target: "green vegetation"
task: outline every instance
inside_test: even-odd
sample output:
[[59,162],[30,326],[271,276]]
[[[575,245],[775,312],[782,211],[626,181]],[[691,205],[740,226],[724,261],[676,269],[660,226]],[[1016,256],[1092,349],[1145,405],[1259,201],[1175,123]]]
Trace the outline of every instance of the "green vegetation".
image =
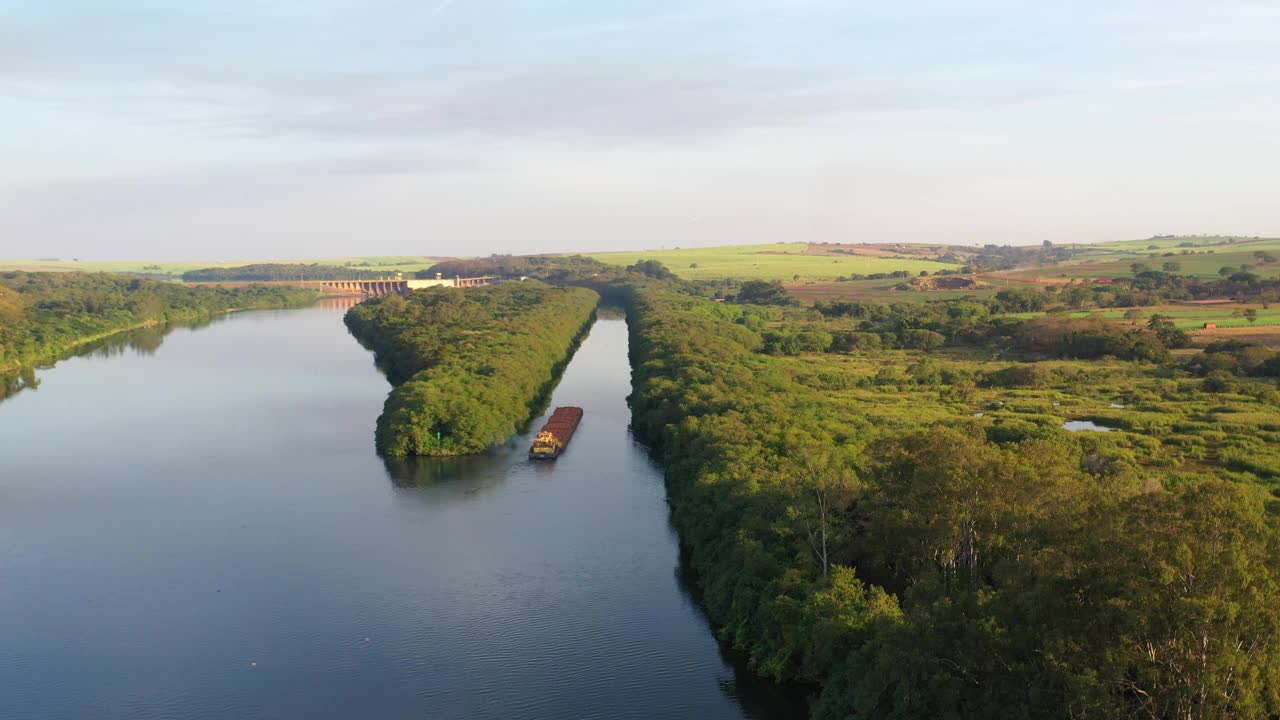
[[786,280],[834,278],[858,274],[889,273],[901,271],[914,275],[923,270],[931,272],[947,269],[958,269],[960,265],[916,258],[881,257],[846,254],[830,255],[809,253],[810,246],[804,243],[780,243],[774,244],[708,248],[588,254],[590,258],[615,266],[632,266],[644,260],[655,260],[670,268],[677,276],[688,280],[735,279]]
[[394,387],[378,420],[376,439],[378,451],[389,456],[474,454],[510,437],[536,413],[575,346],[591,322],[599,296],[586,288],[558,288],[531,281],[471,289],[434,288],[367,301],[350,309],[344,320],[357,339],[374,351]]
[[0,272],[0,370],[12,370],[49,361],[81,344],[128,329],[149,325],[193,322],[232,310],[297,306],[315,300],[316,293],[304,289],[260,286],[233,289],[219,288],[189,288],[173,284],[107,274]]
[[[1021,298],[922,304],[833,303],[810,309],[716,303],[650,287],[632,295],[633,426],[664,462],[675,523],[700,578],[707,610],[721,632],[763,676],[817,683],[816,718],[1050,717],[1269,718],[1280,714],[1280,405],[1276,353],[1243,344],[1213,347],[1205,360],[1167,357],[1163,323],[1117,328],[1055,319],[1040,326],[1004,316]],[[1111,343],[1141,343],[1156,361],[1030,359],[1107,353]],[[1068,420],[1091,420],[1114,431],[1070,433],[1062,427]]]
[[1177,264],[1179,272],[1187,276],[1207,278],[1217,276],[1224,266],[1237,268],[1241,265],[1249,265],[1255,273],[1264,278],[1280,277],[1280,239],[1268,238],[1216,236],[1201,236],[1185,237],[1165,236],[1138,241],[1111,242],[1087,245],[1071,246],[1068,259],[1054,262],[1051,267],[1046,263],[1022,263],[1034,267],[1010,273],[1011,277],[1105,278],[1126,276],[1132,263],[1139,262],[1161,269],[1167,263]]

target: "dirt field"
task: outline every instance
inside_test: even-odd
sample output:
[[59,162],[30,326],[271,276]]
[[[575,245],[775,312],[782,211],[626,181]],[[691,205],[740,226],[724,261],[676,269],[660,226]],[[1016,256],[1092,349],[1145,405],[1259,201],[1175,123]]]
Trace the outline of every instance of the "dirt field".
[[1242,327],[1220,328],[1209,330],[1194,330],[1190,333],[1197,343],[1201,345],[1224,340],[1235,340],[1280,349],[1280,326],[1263,326],[1259,327]]
[[937,259],[951,252],[962,259],[972,256],[972,252],[961,246],[901,244],[878,243],[864,244],[814,243],[807,246],[806,255],[826,256],[857,255],[868,257],[926,259]]

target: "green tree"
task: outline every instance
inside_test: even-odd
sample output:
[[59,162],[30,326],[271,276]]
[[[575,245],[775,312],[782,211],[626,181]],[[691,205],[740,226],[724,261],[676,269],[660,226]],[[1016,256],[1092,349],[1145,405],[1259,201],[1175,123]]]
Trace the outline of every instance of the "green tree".
[[649,259],[641,260],[626,268],[628,272],[640,274],[652,278],[660,280],[675,280],[677,276],[661,262],[657,260]]
[[737,294],[736,301],[740,303],[767,305],[784,305],[792,304],[786,293],[785,287],[778,281],[751,280],[744,283]]
[[800,489],[795,501],[788,509],[788,516],[800,526],[808,548],[817,563],[823,578],[830,572],[832,549],[844,541],[842,517],[854,499],[858,489],[857,479],[852,470],[829,451],[816,448],[807,448],[796,455],[793,472]]

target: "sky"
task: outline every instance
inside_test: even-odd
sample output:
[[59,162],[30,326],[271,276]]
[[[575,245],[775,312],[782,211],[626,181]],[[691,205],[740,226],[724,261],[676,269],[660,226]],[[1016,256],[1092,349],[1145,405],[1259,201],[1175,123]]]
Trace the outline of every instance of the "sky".
[[219,260],[388,254],[465,255],[685,247],[779,241],[1000,243],[1089,242],[1170,234],[1280,235],[1280,2],[1204,0],[1034,2],[995,0],[682,0],[0,0],[0,258]]

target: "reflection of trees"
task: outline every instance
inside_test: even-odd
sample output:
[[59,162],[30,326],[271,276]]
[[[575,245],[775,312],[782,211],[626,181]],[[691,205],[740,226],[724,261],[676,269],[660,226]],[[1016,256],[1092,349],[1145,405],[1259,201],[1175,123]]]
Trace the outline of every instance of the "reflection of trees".
[[35,374],[35,368],[26,367],[19,370],[0,374],[0,402],[25,389],[37,389],[40,384]]
[[389,479],[397,488],[411,488],[426,487],[456,481],[468,480],[490,476],[502,477],[506,474],[501,471],[506,462],[489,455],[474,455],[450,457],[412,456],[401,458],[383,457]]
[[[741,708],[746,718],[758,718],[809,717],[807,696],[816,689],[796,683],[782,685],[770,681],[750,671],[746,656],[734,650],[726,641],[716,640],[721,661],[732,669],[732,677],[718,677],[719,691]],[[713,625],[703,605],[703,599],[696,574],[683,546],[674,572],[681,595],[697,610],[698,616],[707,633],[713,634]]]
[[[231,317],[225,313],[187,323],[161,324],[124,331],[78,346],[57,357],[41,363],[40,368],[51,368],[58,362],[73,357],[111,358],[131,351],[139,355],[150,356],[155,355],[168,334],[178,328],[200,329]],[[0,373],[0,402],[26,389],[35,389],[39,386],[34,367],[25,367],[9,373]]]

